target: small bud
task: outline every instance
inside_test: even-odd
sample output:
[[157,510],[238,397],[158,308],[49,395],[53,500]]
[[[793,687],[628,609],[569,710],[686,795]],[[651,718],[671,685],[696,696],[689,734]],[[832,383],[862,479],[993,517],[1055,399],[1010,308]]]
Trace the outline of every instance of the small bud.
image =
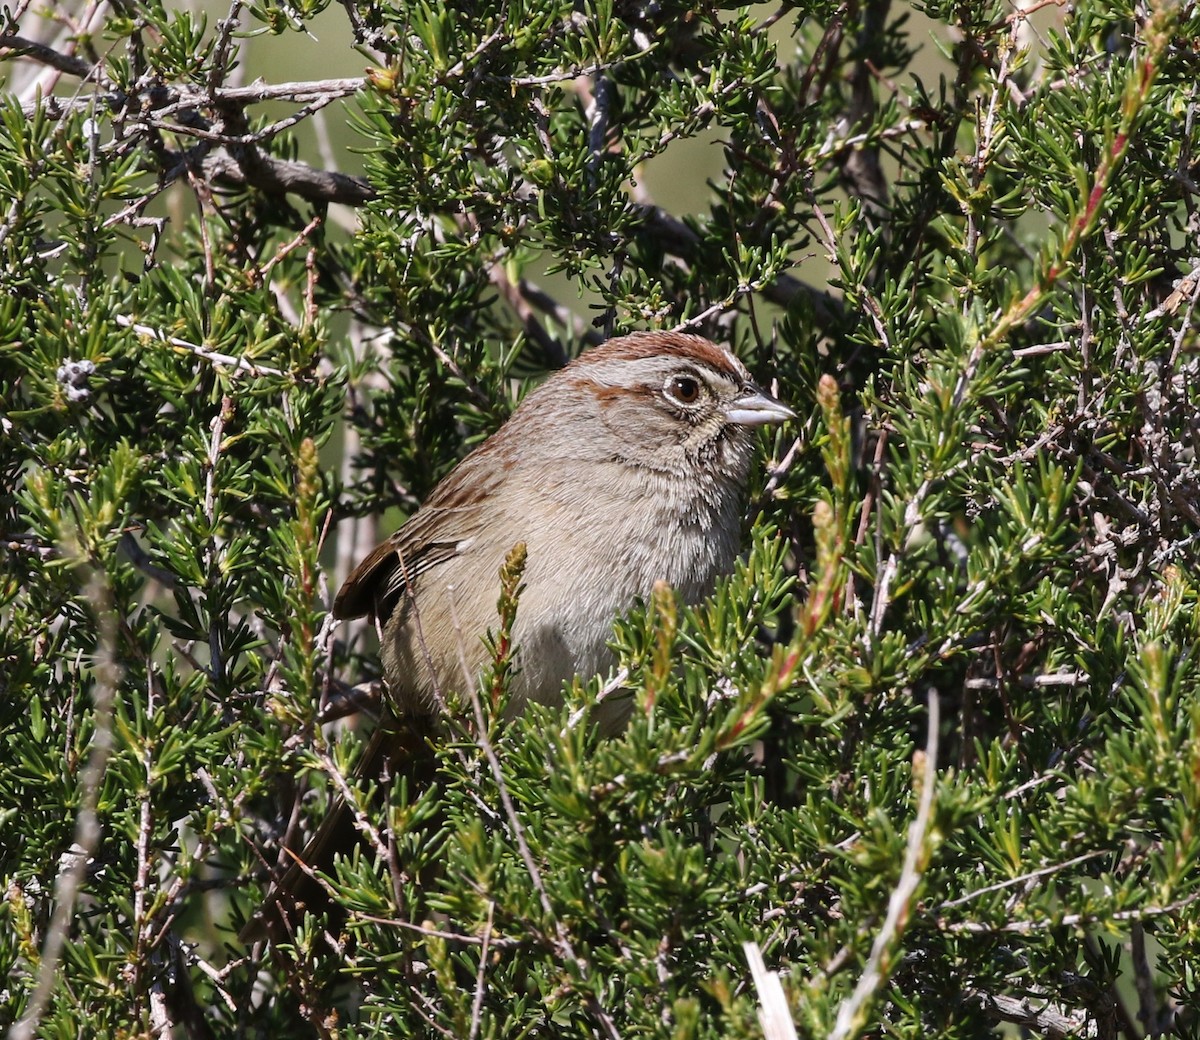
[[913,751],[912,764],[914,797],[919,801],[925,785],[925,774],[927,766],[927,753],[923,750],[917,749]]
[[364,72],[369,83],[380,93],[389,94],[394,92],[396,84],[396,70],[376,67],[368,67]]
[[822,411],[828,416],[832,416],[840,412],[840,396],[837,382],[830,374],[823,374],[818,383],[817,398]]
[[546,187],[553,183],[555,175],[554,166],[549,160],[540,159],[530,162],[525,168],[525,174],[533,183],[541,187]]

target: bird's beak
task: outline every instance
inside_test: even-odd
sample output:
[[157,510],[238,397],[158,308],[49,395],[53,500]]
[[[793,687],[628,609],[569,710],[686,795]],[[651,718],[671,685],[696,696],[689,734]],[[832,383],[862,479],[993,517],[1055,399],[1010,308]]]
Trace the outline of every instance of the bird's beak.
[[724,413],[727,420],[733,423],[746,426],[756,426],[783,422],[789,419],[795,418],[795,413],[789,408],[752,384],[748,384],[738,397],[725,406]]

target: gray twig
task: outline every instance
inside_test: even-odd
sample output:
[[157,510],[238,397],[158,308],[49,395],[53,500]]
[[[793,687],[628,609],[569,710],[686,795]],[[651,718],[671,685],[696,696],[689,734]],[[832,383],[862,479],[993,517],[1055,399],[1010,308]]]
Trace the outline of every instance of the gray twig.
[[1084,1013],[1077,1011],[1066,1011],[1046,1001],[1035,1008],[1033,999],[995,995],[977,990],[969,990],[963,995],[966,1002],[978,1005],[987,1016],[998,1022],[1006,1022],[1044,1034],[1050,1040],[1062,1040],[1080,1032],[1086,1023]]

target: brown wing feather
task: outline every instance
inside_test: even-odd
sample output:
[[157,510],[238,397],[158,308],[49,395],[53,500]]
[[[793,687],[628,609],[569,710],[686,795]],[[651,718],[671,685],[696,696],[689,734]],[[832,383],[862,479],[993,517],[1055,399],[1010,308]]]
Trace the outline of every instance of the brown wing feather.
[[[407,587],[419,574],[453,557],[461,538],[454,537],[447,528],[445,514],[442,510],[423,508],[400,529],[373,550],[355,569],[340,589],[333,605],[333,615],[341,620],[370,614],[383,622]],[[435,540],[428,538],[434,531],[440,536]],[[464,527],[469,527],[470,521],[464,516]]]
[[380,621],[386,620],[411,581],[419,575],[455,557],[462,542],[471,538],[478,529],[486,501],[491,498],[506,469],[506,441],[503,428],[493,439],[467,457],[436,487],[422,507],[398,530],[373,550],[354,570],[339,590],[333,605],[333,615],[341,620],[370,614]]

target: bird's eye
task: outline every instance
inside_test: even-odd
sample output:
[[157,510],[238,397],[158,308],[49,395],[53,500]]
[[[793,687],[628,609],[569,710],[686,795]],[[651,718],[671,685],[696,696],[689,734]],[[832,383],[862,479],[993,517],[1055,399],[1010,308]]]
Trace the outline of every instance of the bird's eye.
[[696,403],[701,394],[701,387],[699,382],[696,378],[686,375],[679,375],[671,378],[668,382],[666,389],[669,396],[682,404],[689,405]]

